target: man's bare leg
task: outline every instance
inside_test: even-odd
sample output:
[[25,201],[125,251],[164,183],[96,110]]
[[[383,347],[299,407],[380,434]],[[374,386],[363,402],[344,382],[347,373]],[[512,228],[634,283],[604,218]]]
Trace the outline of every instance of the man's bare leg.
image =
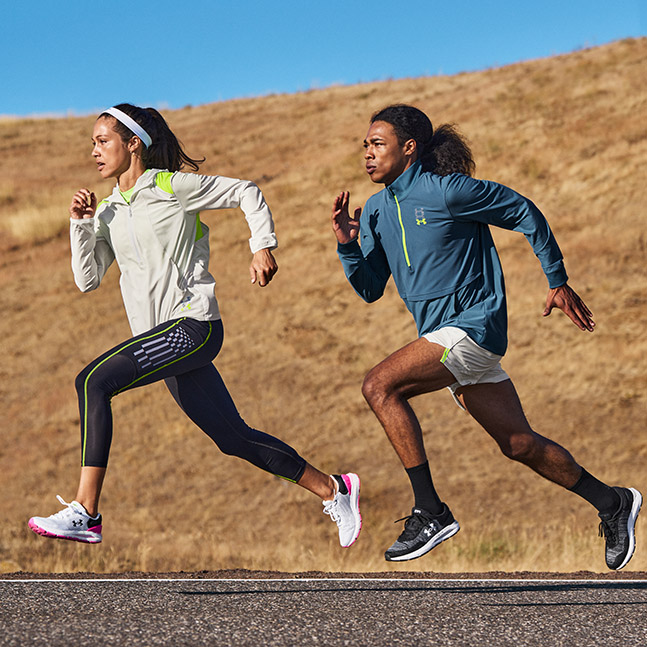
[[516,391],[510,379],[501,382],[472,385],[463,387],[457,394],[466,409],[497,443],[505,456],[526,465],[545,478],[569,489],[577,483],[582,473],[582,469],[565,448],[533,431],[526,418]]
[[362,392],[369,405],[382,425],[393,447],[405,468],[411,468],[424,463],[427,459],[424,447],[422,432],[419,422],[408,401],[411,397],[441,389],[454,383],[455,379],[451,373],[440,361],[445,350],[442,346],[420,338],[396,351],[369,371],[363,383]]

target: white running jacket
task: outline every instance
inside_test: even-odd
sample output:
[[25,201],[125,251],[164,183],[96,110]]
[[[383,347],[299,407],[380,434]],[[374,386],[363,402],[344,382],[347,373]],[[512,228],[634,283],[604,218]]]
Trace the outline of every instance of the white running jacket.
[[264,248],[273,249],[277,246],[272,215],[259,188],[252,182],[230,178],[151,169],[138,178],[128,204],[116,186],[109,198],[99,203],[94,219],[71,219],[72,268],[76,284],[83,293],[97,288],[111,263],[116,260],[121,272],[120,285],[126,311],[133,334],[138,335],[165,321],[185,316],[200,320],[218,320],[220,316],[214,290],[216,282],[209,272],[209,228],[199,220],[199,212],[203,210],[241,207],[251,232],[250,245],[252,253]]

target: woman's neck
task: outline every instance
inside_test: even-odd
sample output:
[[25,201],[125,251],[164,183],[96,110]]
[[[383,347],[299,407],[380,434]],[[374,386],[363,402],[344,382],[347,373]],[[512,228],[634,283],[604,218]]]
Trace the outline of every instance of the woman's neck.
[[117,181],[120,191],[124,192],[133,188],[139,177],[144,174],[146,170],[141,162],[137,163],[131,164],[125,172],[118,176]]

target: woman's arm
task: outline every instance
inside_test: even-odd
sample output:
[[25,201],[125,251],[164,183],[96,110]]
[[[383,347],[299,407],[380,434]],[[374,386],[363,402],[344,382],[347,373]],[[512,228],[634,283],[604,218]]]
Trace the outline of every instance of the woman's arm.
[[170,180],[172,188],[185,210],[190,213],[197,213],[203,210],[234,208],[240,207],[246,218],[251,234],[249,242],[253,255],[261,249],[273,250],[278,245],[274,229],[274,224],[271,212],[258,186],[250,181],[218,176],[207,176],[188,173],[175,173]]
[[249,242],[253,257],[249,269],[252,284],[256,283],[261,287],[265,287],[272,279],[278,270],[278,266],[271,251],[278,246],[272,215],[261,191],[254,182],[219,176],[207,176],[183,173],[175,173],[171,180],[171,185],[183,207],[189,213],[197,213],[203,210],[233,208],[241,208],[247,221],[251,234]]
[[96,289],[99,285],[108,268],[114,259],[114,254],[106,239],[99,233],[95,232],[95,213],[97,205],[96,196],[87,189],[81,189],[74,195],[70,208],[70,226],[71,262],[75,283],[82,292],[86,292]]

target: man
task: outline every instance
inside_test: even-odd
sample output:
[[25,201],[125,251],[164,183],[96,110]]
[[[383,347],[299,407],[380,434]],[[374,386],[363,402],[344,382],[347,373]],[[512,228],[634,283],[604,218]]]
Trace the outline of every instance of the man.
[[442,126],[434,131],[426,114],[411,106],[392,105],[375,114],[364,143],[367,172],[373,182],[386,187],[367,201],[362,218],[359,207],[351,218],[348,207],[349,194],[342,191],[333,204],[332,223],[344,272],[357,293],[369,303],[381,297],[391,275],[418,328],[419,338],[397,351],[369,371],[363,385],[363,393],[386,432],[411,481],[416,503],[400,537],[384,554],[389,562],[418,558],[459,531],[459,525],[434,488],[419,423],[408,401],[411,397],[448,387],[456,400],[496,440],[506,457],[522,462],[542,476],[580,495],[597,508],[606,540],[606,560],[609,568],[620,569],[627,564],[635,548],[634,526],[643,499],[636,489],[607,486],[578,465],[567,450],[535,432],[528,424],[512,382],[499,363],[507,348],[507,317],[503,273],[489,228],[490,224],[524,233],[541,263],[550,286],[544,316],[557,306],[583,331],[594,331],[591,312],[568,284],[562,255],[546,220],[533,203],[503,185],[471,178],[475,166],[468,145],[451,126]]

